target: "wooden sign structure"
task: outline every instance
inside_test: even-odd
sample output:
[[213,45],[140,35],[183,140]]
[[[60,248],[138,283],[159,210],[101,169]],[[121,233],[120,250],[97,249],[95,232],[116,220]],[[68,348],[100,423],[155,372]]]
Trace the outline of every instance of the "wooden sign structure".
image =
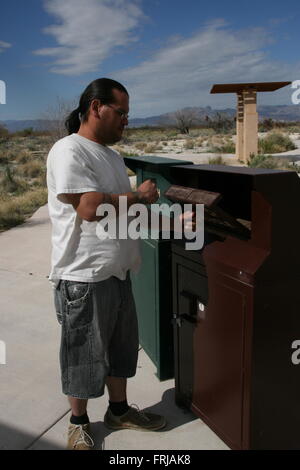
[[210,92],[211,93],[237,93],[237,99],[236,136],[236,158],[246,163],[250,161],[250,154],[258,154],[258,123],[257,102],[256,98],[257,92],[266,92],[275,91],[292,83],[288,81],[283,82],[264,82],[256,83],[224,84],[214,84]]

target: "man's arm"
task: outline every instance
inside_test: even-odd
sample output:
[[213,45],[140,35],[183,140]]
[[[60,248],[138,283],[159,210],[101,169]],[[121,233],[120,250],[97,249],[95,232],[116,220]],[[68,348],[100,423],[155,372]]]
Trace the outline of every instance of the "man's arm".
[[67,203],[72,204],[74,208],[82,219],[90,222],[99,221],[103,217],[96,216],[96,212],[99,205],[104,204],[104,203],[113,205],[118,213],[119,205],[119,197],[123,196],[127,197],[127,203],[128,207],[135,203],[140,202],[137,193],[131,192],[126,193],[122,194],[112,194],[97,192],[85,192],[87,193],[71,194],[64,194],[64,199]]
[[102,217],[96,215],[98,206],[105,203],[113,205],[118,215],[119,208],[119,197],[124,195],[127,199],[127,208],[136,203],[149,204],[153,203],[157,200],[158,196],[156,185],[151,180],[147,180],[139,186],[136,192],[129,192],[121,194],[113,194],[98,192],[95,191],[75,194],[76,193],[69,194],[65,193],[63,196],[64,201],[72,205],[82,219],[91,222],[102,220]]

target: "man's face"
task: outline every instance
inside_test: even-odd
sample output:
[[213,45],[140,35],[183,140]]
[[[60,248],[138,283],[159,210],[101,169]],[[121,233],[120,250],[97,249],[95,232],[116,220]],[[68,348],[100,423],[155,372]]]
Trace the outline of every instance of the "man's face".
[[129,98],[127,94],[116,89],[113,90],[113,95],[115,99],[114,102],[106,105],[104,104],[100,104],[98,109],[99,117],[98,123],[99,135],[104,144],[111,145],[121,140],[124,128],[128,123],[127,117],[129,110]]

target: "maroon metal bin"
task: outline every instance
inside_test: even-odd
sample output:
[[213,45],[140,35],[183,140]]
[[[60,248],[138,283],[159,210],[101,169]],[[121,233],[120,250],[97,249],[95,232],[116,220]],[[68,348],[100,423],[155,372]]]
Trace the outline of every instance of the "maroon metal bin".
[[[300,340],[300,225],[299,221],[300,181],[296,172],[204,165],[196,165],[173,169],[180,174],[180,185],[221,193],[220,212],[205,214],[205,244],[201,251],[187,251],[183,241],[172,241],[174,333],[175,355],[175,388],[177,404],[189,408],[206,423],[233,449],[300,449],[299,429],[300,425],[300,364],[292,360],[296,340]],[[232,224],[226,224],[226,214],[243,224],[249,230],[242,234]],[[219,217],[223,212],[225,219]]]

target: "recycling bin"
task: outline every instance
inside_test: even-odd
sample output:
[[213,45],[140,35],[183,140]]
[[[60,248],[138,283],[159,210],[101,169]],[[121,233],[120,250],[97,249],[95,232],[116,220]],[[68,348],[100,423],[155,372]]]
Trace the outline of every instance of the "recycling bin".
[[[188,251],[182,241],[172,241],[175,378],[175,398],[178,405],[188,408],[211,428],[230,448],[240,450],[263,450],[300,449],[298,432],[300,424],[300,352],[300,279],[299,275],[300,257],[299,247],[300,225],[298,214],[300,198],[300,181],[296,172],[215,165],[174,166],[174,172],[180,175],[181,185],[203,192],[209,191],[220,194],[214,206],[204,208],[204,245],[200,251]],[[174,196],[176,189],[171,187],[168,192]]]
[[[141,244],[142,266],[137,274],[131,274],[131,279],[136,305],[139,327],[139,336],[140,344],[157,368],[157,376],[161,381],[174,377],[174,363],[172,317],[172,294],[171,239],[164,239],[159,235],[157,239],[151,239],[148,230],[148,238],[142,239]],[[170,200],[164,197],[164,193],[172,183],[177,183],[171,175],[171,168],[177,165],[191,164],[191,162],[153,156],[124,157],[125,165],[136,173],[138,186],[147,179],[155,180],[160,196],[156,204],[171,204]]]

